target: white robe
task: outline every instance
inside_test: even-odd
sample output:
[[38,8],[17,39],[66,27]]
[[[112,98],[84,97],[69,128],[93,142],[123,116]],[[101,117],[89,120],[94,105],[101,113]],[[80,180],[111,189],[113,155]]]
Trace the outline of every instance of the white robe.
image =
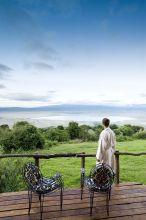
[[[102,131],[100,135],[98,147],[96,155],[96,159],[100,161],[101,163],[105,163],[112,167],[113,171],[114,169],[114,154],[116,142],[116,140],[114,132],[108,127],[109,128],[106,128]],[[96,162],[97,165],[100,162]]]

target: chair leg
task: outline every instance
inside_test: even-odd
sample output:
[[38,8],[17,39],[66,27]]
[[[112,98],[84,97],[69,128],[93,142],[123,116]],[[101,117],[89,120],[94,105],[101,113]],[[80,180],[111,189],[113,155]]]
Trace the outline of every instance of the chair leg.
[[109,203],[110,195],[108,190],[106,197],[106,202],[107,214],[109,217]]
[[30,214],[31,207],[32,201],[32,191],[28,190],[28,197],[29,203],[28,214]]
[[84,172],[82,172],[81,175],[81,186],[80,184],[81,190],[81,201],[83,199],[83,195],[84,187]]
[[94,192],[91,191],[90,194],[90,215],[92,215],[93,204],[94,196]]
[[83,198],[83,188],[81,188],[81,201]]
[[111,190],[109,190],[109,201],[111,198]]
[[60,193],[60,208],[62,211],[63,199],[63,188],[61,186]]
[[42,220],[43,209],[44,195],[45,194],[41,194],[39,195],[40,207],[40,220]]

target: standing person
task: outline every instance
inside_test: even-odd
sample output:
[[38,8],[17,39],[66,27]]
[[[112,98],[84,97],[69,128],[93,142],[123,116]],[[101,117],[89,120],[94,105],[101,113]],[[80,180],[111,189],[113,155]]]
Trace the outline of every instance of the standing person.
[[110,129],[109,124],[110,126],[110,120],[108,118],[104,118],[102,121],[102,125],[104,129],[101,133],[99,138],[99,142],[97,151],[96,156],[96,164],[100,163],[104,163],[109,165],[114,171],[114,154],[116,142],[116,138],[114,132]]

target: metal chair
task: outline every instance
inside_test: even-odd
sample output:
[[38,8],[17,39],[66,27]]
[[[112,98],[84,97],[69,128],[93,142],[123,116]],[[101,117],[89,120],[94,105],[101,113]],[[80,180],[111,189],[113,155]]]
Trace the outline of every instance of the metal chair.
[[28,189],[28,193],[29,205],[28,214],[30,214],[31,207],[32,201],[32,193],[34,193],[38,195],[40,203],[40,219],[42,220],[43,209],[44,195],[55,191],[58,190],[60,190],[60,208],[62,211],[63,197],[63,182],[62,178],[60,174],[56,174],[55,176],[48,178],[43,177],[38,167],[32,163],[27,163],[29,164],[25,164],[24,167],[23,173],[25,180],[27,184]]
[[[106,197],[106,204],[107,214],[109,217],[109,200],[110,200],[112,184],[113,184],[115,175],[114,172],[110,166],[106,164],[102,164],[100,163],[90,171],[90,173],[89,177],[84,177],[85,174],[81,175],[81,181],[82,185],[81,192],[81,200],[83,195],[83,189],[84,185],[85,183],[85,185],[89,191],[90,195],[90,215],[92,215],[93,203],[94,197],[94,193],[97,192],[101,193],[105,193]],[[84,180],[84,183],[83,182]]]

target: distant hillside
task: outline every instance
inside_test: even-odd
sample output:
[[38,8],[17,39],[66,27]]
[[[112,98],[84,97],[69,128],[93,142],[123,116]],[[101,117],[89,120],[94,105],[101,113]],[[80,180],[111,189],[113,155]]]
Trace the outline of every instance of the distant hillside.
[[66,112],[64,111],[71,112],[89,112],[87,111],[93,112],[97,111],[108,112],[110,111],[115,112],[121,111],[125,112],[130,111],[138,111],[136,110],[146,111],[146,105],[140,105],[122,106],[118,106],[94,105],[78,105],[64,104],[62,105],[55,105],[40,107],[25,108],[23,107],[0,107],[0,112],[18,112],[23,111],[21,112],[30,111],[48,111],[53,112],[51,111],[60,112]]

